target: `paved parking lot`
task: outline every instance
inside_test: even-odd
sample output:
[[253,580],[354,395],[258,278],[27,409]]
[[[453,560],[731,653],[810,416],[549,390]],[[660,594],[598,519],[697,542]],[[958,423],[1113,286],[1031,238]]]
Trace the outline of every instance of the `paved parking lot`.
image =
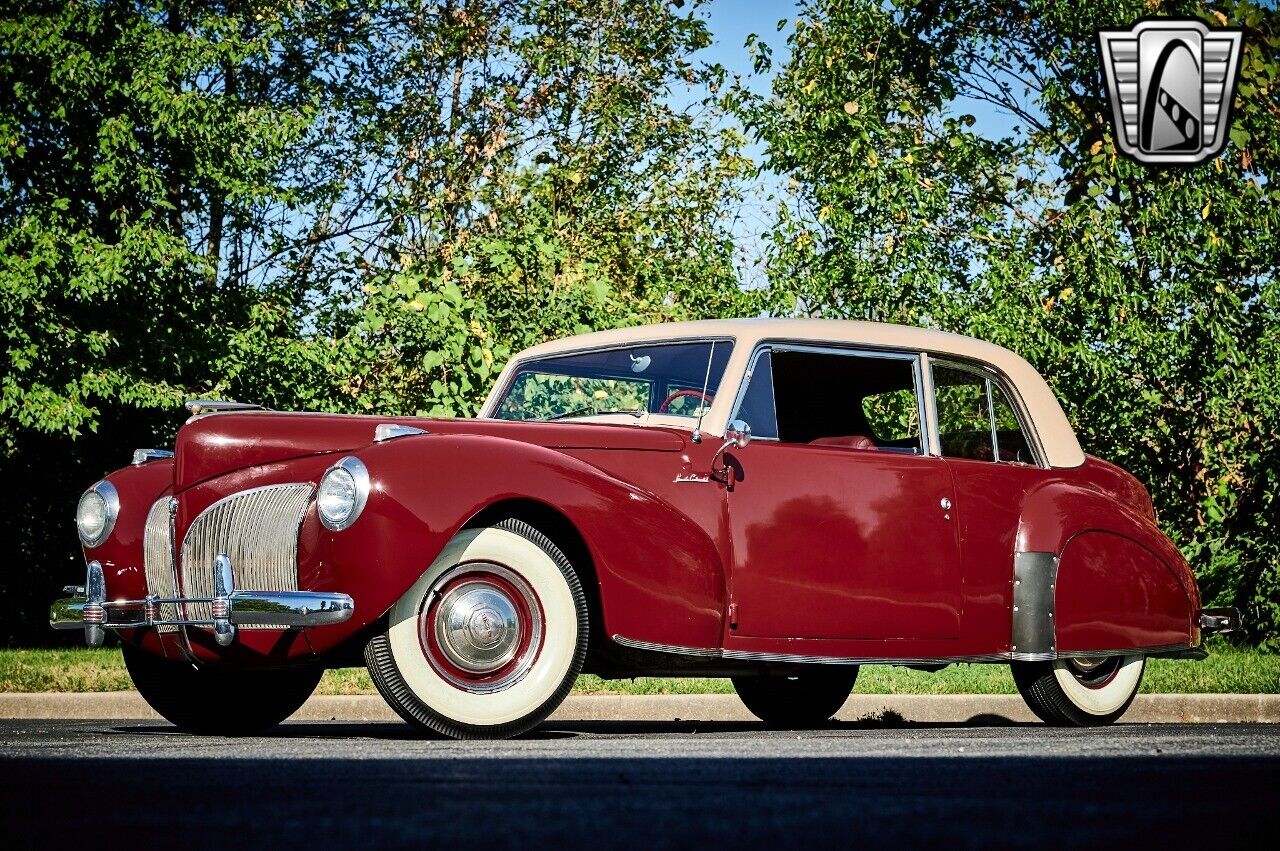
[[1275,725],[1122,725],[1108,729],[1066,731],[978,719],[970,724],[885,727],[866,721],[806,732],[770,732],[750,722],[551,722],[529,737],[509,742],[452,742],[417,738],[401,723],[292,722],[269,737],[233,740],[189,737],[155,721],[0,721],[0,804],[8,847],[123,846],[208,847],[523,847],[848,847],[870,841],[967,847],[1226,847],[1271,841],[1280,777],[1280,728]]

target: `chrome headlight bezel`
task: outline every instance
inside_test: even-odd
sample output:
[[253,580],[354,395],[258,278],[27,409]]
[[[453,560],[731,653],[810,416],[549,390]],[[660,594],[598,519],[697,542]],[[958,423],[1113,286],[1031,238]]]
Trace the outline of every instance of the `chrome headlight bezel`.
[[[110,482],[103,479],[85,491],[78,500],[75,515],[75,521],[78,535],[83,545],[91,548],[100,546],[111,534],[119,514],[120,502],[118,491]],[[100,530],[95,534],[87,533],[83,519],[83,509],[88,498],[96,498],[101,500],[103,504],[104,519]]]
[[[361,461],[353,456],[347,456],[330,466],[321,477],[317,488],[316,497],[317,515],[325,528],[335,532],[342,531],[354,524],[361,514],[366,504],[371,487],[371,480],[367,469]],[[328,513],[324,509],[324,496],[327,483],[335,483],[341,480],[348,480],[353,493],[345,511],[341,515]]]

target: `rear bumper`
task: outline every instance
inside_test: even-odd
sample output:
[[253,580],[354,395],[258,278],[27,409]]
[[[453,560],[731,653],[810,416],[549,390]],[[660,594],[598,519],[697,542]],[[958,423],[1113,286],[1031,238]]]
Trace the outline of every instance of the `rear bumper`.
[[1232,607],[1224,608],[1202,609],[1199,619],[1199,626],[1203,636],[1233,632],[1237,631],[1241,628],[1242,622],[1241,616],[1238,610]]
[[[348,595],[335,592],[273,591],[235,590],[231,561],[224,555],[214,559],[214,597],[162,598],[153,596],[132,600],[106,600],[105,585],[101,564],[96,561],[89,562],[85,586],[63,588],[74,596],[54,601],[50,611],[50,626],[55,629],[84,629],[88,646],[101,646],[106,628],[115,630],[163,626],[194,626],[212,628],[218,645],[227,646],[235,639],[237,625],[269,625],[285,627],[309,627],[339,624],[349,619],[354,611],[354,600]],[[165,604],[176,604],[178,612],[186,612],[186,604],[209,604],[213,614],[210,619],[160,618],[160,607]]]

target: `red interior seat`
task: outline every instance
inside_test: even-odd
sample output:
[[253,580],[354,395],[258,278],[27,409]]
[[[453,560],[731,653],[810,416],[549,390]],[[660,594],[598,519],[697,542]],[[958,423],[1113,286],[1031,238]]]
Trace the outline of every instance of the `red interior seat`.
[[838,446],[863,450],[874,450],[878,448],[874,441],[864,435],[847,435],[845,436],[836,436],[822,437],[809,441],[810,445]]

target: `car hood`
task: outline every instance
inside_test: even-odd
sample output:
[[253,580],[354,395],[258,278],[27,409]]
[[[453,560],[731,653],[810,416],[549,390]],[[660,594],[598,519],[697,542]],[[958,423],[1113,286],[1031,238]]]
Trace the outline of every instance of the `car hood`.
[[179,491],[219,475],[253,466],[316,455],[354,451],[373,443],[375,427],[387,423],[416,427],[434,434],[473,434],[524,442],[555,449],[584,449],[674,452],[684,449],[687,436],[678,429],[609,423],[525,422],[479,419],[438,419],[257,411],[207,414],[191,420],[179,430],[175,446],[174,490]]

